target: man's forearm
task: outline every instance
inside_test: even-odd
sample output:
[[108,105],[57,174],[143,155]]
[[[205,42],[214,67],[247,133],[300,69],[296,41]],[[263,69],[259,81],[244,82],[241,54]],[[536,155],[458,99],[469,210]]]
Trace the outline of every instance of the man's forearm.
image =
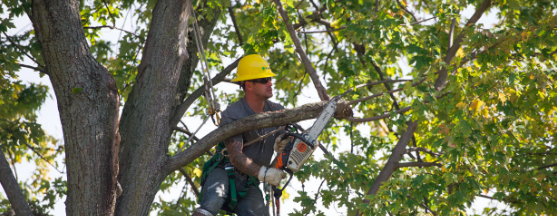
[[257,177],[261,166],[257,164],[251,159],[244,154],[242,150],[243,146],[243,142],[238,140],[233,139],[229,139],[225,142],[229,155],[230,161],[235,168],[239,169],[242,173]]

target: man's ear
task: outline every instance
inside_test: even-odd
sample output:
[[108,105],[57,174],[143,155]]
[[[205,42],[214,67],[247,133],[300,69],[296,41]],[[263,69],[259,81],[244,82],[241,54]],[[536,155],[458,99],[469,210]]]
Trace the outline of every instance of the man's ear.
[[249,82],[244,82],[245,84],[244,83],[245,89],[246,92],[248,89],[251,91],[253,87],[253,84],[255,83]]

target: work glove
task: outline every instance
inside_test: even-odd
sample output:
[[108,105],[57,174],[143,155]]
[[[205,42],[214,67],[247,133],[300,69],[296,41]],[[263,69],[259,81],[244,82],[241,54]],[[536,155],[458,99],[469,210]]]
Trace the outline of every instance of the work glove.
[[258,179],[261,181],[266,182],[274,186],[279,186],[280,182],[283,178],[286,178],[286,173],[278,169],[265,167],[266,166],[262,166],[260,170],[258,175]]
[[278,136],[277,137],[274,144],[274,149],[278,154],[282,153],[285,147],[292,138],[291,136],[289,140],[289,137],[284,134],[282,134]]

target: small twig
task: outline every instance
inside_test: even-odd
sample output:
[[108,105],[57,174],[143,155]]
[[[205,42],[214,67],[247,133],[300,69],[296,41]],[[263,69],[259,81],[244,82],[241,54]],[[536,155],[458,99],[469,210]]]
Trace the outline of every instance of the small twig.
[[41,154],[33,147],[27,143],[24,144],[29,148],[42,159],[50,165],[57,171],[62,174],[63,174],[65,173],[61,171],[55,166],[50,162]]
[[[385,94],[388,94],[401,91],[405,89],[403,88],[397,88],[399,89],[395,89],[388,91],[376,94],[366,97],[357,100],[351,101],[346,105],[351,105],[377,97],[381,96]],[[425,79],[425,78],[420,81],[416,83],[412,84],[412,86],[416,86],[420,84],[427,79]]]
[[304,74],[303,78],[301,79],[298,85],[298,89],[295,93],[293,97],[294,98],[296,98],[297,94],[298,96],[301,91],[303,81],[306,77],[307,73],[307,70]]
[[443,166],[439,163],[423,162],[407,162],[403,163],[398,163],[395,165],[397,168],[406,167],[418,167],[416,166],[423,167],[428,167],[435,166],[439,167]]
[[144,38],[130,31],[123,29],[112,26],[102,25],[104,26],[86,26],[82,28],[87,29],[96,29],[107,28],[119,30],[135,36],[143,41],[145,41]]
[[235,15],[232,7],[228,7],[228,10],[234,27],[239,41],[239,45],[242,46],[243,44],[243,42],[240,30],[237,24]]
[[[390,114],[386,114],[378,116],[371,117],[365,118],[360,118],[348,117],[344,118],[348,121],[353,122],[366,122],[378,120],[388,118],[392,115],[389,113]],[[407,107],[393,112],[399,114],[407,111],[411,109],[411,107],[409,106]]]
[[406,152],[410,152],[414,151],[418,152],[419,151],[427,153],[433,156],[440,156],[445,153],[443,152],[439,152],[441,153],[434,152],[429,149],[421,147],[416,147],[412,148],[408,148],[406,151]]
[[181,174],[185,177],[187,182],[189,183],[193,190],[197,198],[198,196],[199,198],[200,193],[198,189],[195,185],[195,184],[191,178],[186,172],[183,168],[180,168],[179,170]]
[[[173,129],[184,133],[188,135],[188,136],[192,136],[192,133],[188,130],[184,128],[177,127],[173,127],[175,128]],[[192,137],[194,141],[200,141],[198,140],[200,139],[195,136]]]
[[414,80],[412,79],[400,79],[396,80],[386,80],[373,82],[369,82],[367,83],[358,85],[354,88],[349,89],[345,92],[341,94],[341,97],[343,97],[352,92],[356,89],[368,86],[370,87],[379,84],[388,83],[405,82],[411,82]]
[[438,18],[434,16],[435,17],[433,17],[423,20],[412,23],[410,24],[413,25],[419,24],[433,19],[434,19]]
[[110,17],[111,17],[113,23],[113,27],[115,27],[115,19],[112,13],[109,8],[108,4],[107,4],[106,0],[103,0],[103,2],[108,12]]
[[540,170],[552,167],[557,166],[557,163],[553,163],[555,164],[551,164],[547,165],[537,168],[537,170]]
[[303,31],[299,33],[307,34],[320,33],[324,33],[337,31],[342,30],[346,28],[346,26],[344,26],[334,29],[325,30],[311,31]]
[[396,0],[399,6],[400,7],[405,11],[411,15],[416,22],[418,21],[415,15],[404,6],[400,3],[400,0]]
[[23,64],[19,64],[20,67],[24,67],[27,68],[32,69],[41,73],[47,74],[48,75],[47,71],[44,70],[37,67],[35,67]]
[[34,58],[28,54],[17,44],[4,32],[3,31],[4,36],[10,41],[10,43],[20,50],[20,51],[33,61],[40,67],[42,68],[46,68],[46,67],[42,65]]

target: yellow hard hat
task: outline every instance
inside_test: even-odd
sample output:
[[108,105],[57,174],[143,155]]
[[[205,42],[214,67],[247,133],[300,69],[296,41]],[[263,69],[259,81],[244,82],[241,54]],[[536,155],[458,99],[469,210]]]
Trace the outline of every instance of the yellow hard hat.
[[237,71],[237,77],[231,81],[236,82],[256,79],[277,76],[271,70],[269,65],[267,61],[257,54],[252,54],[246,56],[242,58],[238,64]]

